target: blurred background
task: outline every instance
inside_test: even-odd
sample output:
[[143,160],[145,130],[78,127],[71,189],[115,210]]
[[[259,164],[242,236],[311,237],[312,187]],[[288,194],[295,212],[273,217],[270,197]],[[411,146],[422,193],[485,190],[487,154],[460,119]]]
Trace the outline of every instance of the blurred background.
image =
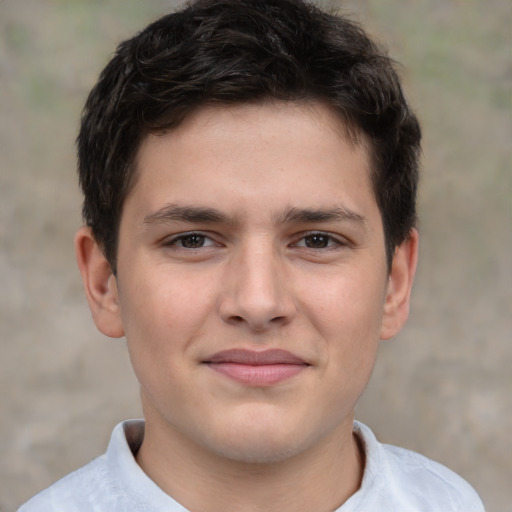
[[[423,175],[420,194],[421,256],[410,321],[406,329],[394,340],[383,344],[374,376],[359,406],[358,418],[372,426],[380,440],[414,449],[447,465],[467,479],[481,495],[489,512],[512,511],[512,112],[512,3],[508,0],[365,0],[328,3],[360,20],[389,50],[400,63],[407,93],[424,126]],[[105,450],[113,425],[126,418],[139,416],[138,391],[122,341],[108,340],[97,333],[89,316],[73,254],[73,233],[80,224],[81,199],[75,174],[74,144],[81,108],[87,94],[118,43],[176,4],[161,0],[0,0],[0,512],[12,511],[33,494]]]

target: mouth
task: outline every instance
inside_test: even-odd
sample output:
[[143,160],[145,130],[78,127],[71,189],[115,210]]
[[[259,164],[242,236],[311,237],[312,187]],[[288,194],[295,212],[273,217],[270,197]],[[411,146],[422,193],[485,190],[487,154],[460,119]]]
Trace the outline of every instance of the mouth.
[[208,367],[226,377],[245,385],[257,387],[265,387],[277,384],[293,377],[310,367],[311,365],[299,357],[287,351],[279,349],[273,349],[262,351],[257,351],[241,349],[231,349],[216,353],[203,362]]

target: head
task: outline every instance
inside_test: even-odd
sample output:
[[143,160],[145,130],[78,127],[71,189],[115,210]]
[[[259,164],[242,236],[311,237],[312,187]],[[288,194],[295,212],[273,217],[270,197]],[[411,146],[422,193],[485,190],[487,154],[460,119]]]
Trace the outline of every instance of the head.
[[365,33],[357,24],[345,18],[327,14],[311,4],[293,0],[201,0],[189,3],[183,10],[159,19],[134,37],[120,44],[115,55],[103,71],[84,108],[78,144],[80,182],[85,196],[82,214],[115,273],[119,225],[126,196],[137,181],[136,158],[142,143],[149,135],[169,132],[177,128],[196,111],[203,107],[263,103],[268,100],[297,103],[317,102],[328,106],[339,119],[340,125],[352,144],[365,147],[369,155],[371,180],[383,227],[387,262],[390,267],[395,249],[408,237],[416,221],[416,197],[420,132],[417,120],[407,105],[392,60]]
[[406,105],[393,65],[357,25],[296,0],[199,0],[180,12],[163,18],[120,47],[88,98],[78,142],[86,223],[76,236],[77,256],[93,318],[99,330],[110,337],[124,337],[139,382],[146,425],[145,439],[137,457],[149,474],[162,473],[161,488],[170,474],[164,453],[182,450],[183,460],[229,462],[269,464],[319,455],[330,468],[330,455],[359,467],[352,435],[353,410],[371,375],[380,339],[391,338],[406,321],[417,252],[417,235],[414,229],[419,127]]

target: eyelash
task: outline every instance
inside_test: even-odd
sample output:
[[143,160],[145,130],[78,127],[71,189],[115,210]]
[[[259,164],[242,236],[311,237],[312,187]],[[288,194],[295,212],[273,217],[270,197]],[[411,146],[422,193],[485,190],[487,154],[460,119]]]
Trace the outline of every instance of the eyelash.
[[[320,231],[311,231],[313,232],[303,233],[298,242],[294,244],[297,247],[302,247],[306,249],[317,250],[327,250],[348,245],[346,242],[328,233]],[[309,247],[306,245],[307,241],[305,240],[315,238],[313,237],[317,237],[322,239],[326,239],[327,245],[320,247]],[[298,244],[304,241],[304,245],[300,245]]]
[[[199,232],[190,232],[184,233],[165,241],[164,245],[168,247],[175,246],[183,250],[196,250],[211,246],[218,245],[211,237],[203,233]],[[201,238],[203,241],[208,240],[212,242],[205,246],[204,244],[199,247],[185,247],[182,242],[188,239],[192,239],[194,237]]]
[[[325,232],[319,231],[313,231],[302,234],[298,241],[293,243],[292,246],[316,251],[321,250],[327,250],[348,245],[348,243]],[[163,244],[168,247],[173,246],[183,250],[197,250],[212,246],[219,246],[219,244],[209,236],[201,232],[189,232],[187,233],[183,233],[168,240]],[[326,246],[316,247],[307,247],[308,239],[313,239],[316,237],[322,239],[326,242]],[[184,241],[193,238],[199,238],[202,243],[199,247],[187,247],[183,245]],[[203,245],[206,240],[210,241],[207,245]]]

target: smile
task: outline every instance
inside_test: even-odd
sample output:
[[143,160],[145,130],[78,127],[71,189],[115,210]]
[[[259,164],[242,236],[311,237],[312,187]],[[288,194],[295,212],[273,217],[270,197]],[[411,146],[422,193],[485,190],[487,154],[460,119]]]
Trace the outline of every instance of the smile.
[[281,382],[299,374],[310,366],[307,362],[289,352],[278,349],[267,350],[262,352],[239,349],[232,349],[216,353],[204,363],[213,370],[244,385],[260,387],[270,386]]

